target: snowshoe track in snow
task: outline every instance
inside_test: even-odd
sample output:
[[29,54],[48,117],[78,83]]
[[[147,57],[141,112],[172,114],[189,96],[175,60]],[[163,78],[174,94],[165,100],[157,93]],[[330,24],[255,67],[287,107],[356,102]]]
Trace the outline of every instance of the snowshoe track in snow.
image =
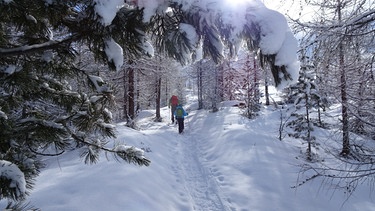
[[183,174],[181,175],[175,175],[180,178],[186,190],[186,194],[180,196],[187,197],[191,204],[193,204],[192,210],[199,211],[220,211],[231,210],[224,205],[222,197],[220,195],[220,188],[213,174],[207,169],[203,166],[200,160],[200,153],[198,148],[196,139],[188,133],[187,133],[177,138],[177,144],[176,148],[181,153],[177,155],[178,163],[180,167],[180,171],[175,171],[176,174]]

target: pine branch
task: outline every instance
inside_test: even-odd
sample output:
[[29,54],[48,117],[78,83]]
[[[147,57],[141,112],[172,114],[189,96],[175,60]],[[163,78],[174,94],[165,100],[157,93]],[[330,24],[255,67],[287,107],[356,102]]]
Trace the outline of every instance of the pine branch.
[[63,47],[67,47],[70,43],[79,40],[81,37],[81,35],[75,34],[76,35],[72,35],[67,38],[60,41],[52,40],[43,43],[31,45],[27,45],[14,48],[0,48],[0,57],[6,57],[19,55],[28,54],[45,50],[54,49],[59,49]]
[[151,162],[150,160],[144,157],[140,153],[144,152],[142,151],[144,150],[137,149],[134,147],[126,147],[122,145],[118,146],[113,149],[110,149],[100,145],[89,142],[73,133],[72,136],[75,140],[89,147],[92,147],[90,151],[84,152],[83,155],[86,156],[85,161],[85,163],[94,163],[98,160],[98,156],[93,154],[100,152],[99,151],[95,152],[91,151],[94,149],[97,150],[97,149],[112,153],[115,155],[119,156],[124,161],[142,166],[142,165],[149,166]]
[[43,156],[52,156],[50,157],[54,156],[58,156],[63,154],[64,152],[65,154],[65,150],[60,151],[62,152],[55,153],[51,154],[53,153],[43,153],[35,151],[30,145],[28,141],[27,144],[27,145],[30,151],[35,154]]

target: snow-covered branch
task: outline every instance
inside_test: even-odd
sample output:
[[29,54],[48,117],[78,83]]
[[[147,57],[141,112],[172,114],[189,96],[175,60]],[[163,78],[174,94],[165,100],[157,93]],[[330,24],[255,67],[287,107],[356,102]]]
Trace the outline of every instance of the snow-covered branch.
[[[83,138],[75,134],[72,134],[72,137],[77,141],[87,146],[89,150],[82,155],[86,156],[86,162],[94,162],[98,159],[97,153],[100,152],[96,150],[102,150],[106,152],[112,153],[116,156],[118,156],[125,161],[129,163],[132,163],[137,164],[141,166],[143,165],[148,166],[150,165],[151,161],[145,157],[144,156],[144,151],[141,149],[131,146],[119,145],[113,148],[114,149],[106,148],[103,144],[103,143],[97,140],[92,142],[90,142]],[[94,159],[89,159],[92,158]]]
[[26,54],[31,53],[38,51],[44,50],[51,49],[59,48],[64,45],[69,44],[74,41],[78,40],[82,36],[75,34],[77,35],[72,35],[62,40],[50,40],[46,42],[38,44],[28,45],[18,47],[14,48],[0,48],[0,57],[6,57],[10,56]]
[[[303,27],[304,27],[317,30],[325,30],[329,29],[332,30],[337,29],[341,30],[343,28],[348,27],[352,27],[355,29],[360,28],[369,24],[375,21],[375,10],[371,10],[369,11],[353,18],[343,22],[339,23],[336,22],[332,24],[323,24],[317,23],[319,24],[309,22],[307,23],[301,22],[300,20],[296,19],[292,19],[292,21]],[[374,32],[374,29],[370,31]]]
[[118,145],[111,151],[114,151],[116,154],[118,156],[124,160],[130,163],[134,163],[135,164],[149,166],[151,161],[146,158],[145,158],[143,150],[135,147],[134,146]]
[[[25,196],[26,192],[26,183],[24,174],[18,167],[18,166],[8,161],[4,160],[0,160],[0,181],[7,183],[9,183],[9,187],[11,191],[12,192],[8,193],[12,198],[17,199],[22,198]],[[2,196],[0,196],[1,200]]]

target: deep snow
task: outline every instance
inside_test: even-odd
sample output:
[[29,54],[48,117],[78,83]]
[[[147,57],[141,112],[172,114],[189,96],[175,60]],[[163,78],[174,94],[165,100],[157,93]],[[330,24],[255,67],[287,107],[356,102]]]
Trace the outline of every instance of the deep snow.
[[[135,211],[188,211],[192,210],[209,211],[219,211],[223,210],[234,211],[273,210],[287,211],[294,210],[375,210],[374,199],[366,186],[359,188],[347,202],[345,194],[326,185],[318,179],[296,189],[290,188],[297,183],[300,169],[301,153],[305,148],[299,140],[285,138],[282,142],[277,139],[280,114],[273,106],[263,108],[258,118],[250,120],[242,116],[238,107],[232,107],[230,102],[222,103],[219,111],[215,113],[205,110],[196,110],[195,98],[190,97],[189,102],[185,107],[189,114],[186,120],[185,134],[179,135],[177,126],[169,124],[169,111],[167,107],[162,108],[163,122],[157,123],[151,120],[154,116],[154,111],[142,111],[138,120],[139,131],[128,128],[119,123],[117,140],[144,149],[146,157],[150,158],[152,162],[149,167],[141,167],[117,162],[113,157],[108,156],[108,161],[104,155],[99,163],[94,165],[86,165],[79,158],[79,151],[72,151],[57,158],[49,158],[47,166],[37,179],[35,187],[29,199],[33,205],[44,211],[80,211],[84,210],[97,211],[107,210],[116,211],[124,210]],[[315,135],[325,136],[322,131]],[[3,208],[5,202],[0,202],[0,207]]]

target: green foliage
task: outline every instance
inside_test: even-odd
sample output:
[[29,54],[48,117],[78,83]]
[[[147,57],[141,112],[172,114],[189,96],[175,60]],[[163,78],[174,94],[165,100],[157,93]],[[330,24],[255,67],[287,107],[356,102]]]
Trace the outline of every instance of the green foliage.
[[[3,197],[8,198],[10,198],[16,200],[17,200],[21,198],[18,196],[16,188],[12,186],[12,181],[13,180],[1,177],[0,178],[0,183],[2,184],[0,188],[0,193]],[[13,188],[6,188],[8,187],[12,187]],[[22,196],[21,199],[23,198]]]
[[[142,13],[139,9],[122,8],[110,26],[103,26],[94,10],[94,1],[85,0],[77,1],[55,1],[48,3],[43,0],[36,0],[32,2],[23,0],[15,0],[8,3],[0,1],[0,159],[14,163],[24,173],[28,189],[32,188],[33,180],[44,166],[40,159],[44,156],[57,156],[62,154],[67,150],[81,148],[86,163],[96,163],[101,151],[119,153],[105,147],[106,139],[115,137],[115,128],[111,123],[112,119],[110,110],[114,105],[113,91],[109,84],[94,81],[88,69],[78,68],[76,64],[77,46],[83,44],[88,46],[90,50],[98,61],[109,62],[104,51],[105,40],[112,38],[116,39],[118,43],[125,47],[125,53],[135,56],[142,52],[142,43],[146,40],[143,31],[146,25],[141,23]],[[0,199],[21,200],[24,198],[16,197],[10,183],[6,178],[0,177]],[[123,152],[124,161],[138,165],[149,164],[147,159],[136,158]]]

